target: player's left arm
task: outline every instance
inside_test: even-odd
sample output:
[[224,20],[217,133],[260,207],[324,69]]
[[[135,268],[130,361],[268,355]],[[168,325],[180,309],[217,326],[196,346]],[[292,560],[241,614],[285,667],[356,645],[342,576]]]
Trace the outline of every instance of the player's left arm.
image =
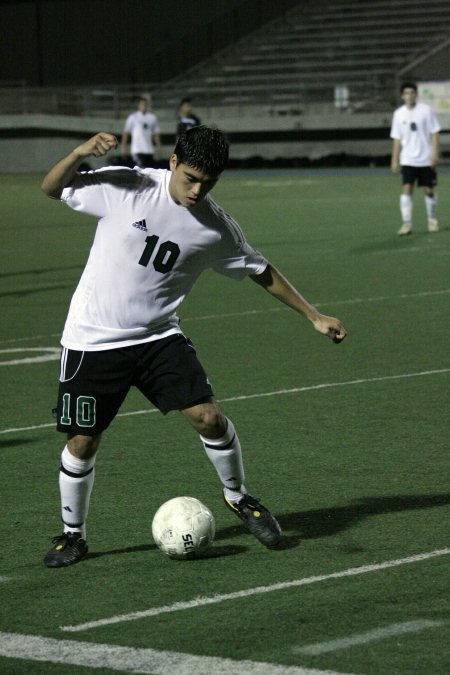
[[431,159],[431,166],[434,166],[433,167],[437,165],[439,161],[439,132],[436,132],[431,135],[432,150]]
[[269,263],[262,274],[256,275],[251,275],[251,279],[273,296],[307,318],[318,332],[326,335],[336,343],[340,343],[346,337],[346,332],[339,319],[322,314],[302,296],[299,292],[275,267]]

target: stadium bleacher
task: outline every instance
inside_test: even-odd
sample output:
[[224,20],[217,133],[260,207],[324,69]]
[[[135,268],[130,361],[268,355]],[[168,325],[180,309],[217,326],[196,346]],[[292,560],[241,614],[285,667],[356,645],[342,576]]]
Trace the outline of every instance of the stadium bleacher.
[[[133,107],[137,96],[148,96],[160,120],[164,143],[168,153],[174,141],[176,111],[181,97],[192,96],[196,112],[204,123],[218,124],[231,135],[234,157],[240,160],[256,157],[277,161],[281,157],[295,161],[305,156],[311,160],[331,156],[338,162],[341,156],[362,157],[368,162],[385,162],[390,149],[389,126],[393,108],[399,104],[399,84],[401,79],[428,80],[449,80],[450,44],[450,3],[446,0],[342,0],[302,0],[283,14],[193,67],[164,82],[136,82],[132,84],[99,83],[95,86],[29,87],[26,82],[0,83],[0,140],[3,153],[12,169],[23,170],[17,158],[23,139],[29,139],[27,167],[39,169],[48,164],[42,149],[51,145],[40,141],[51,138],[57,153],[68,138],[81,137],[102,127],[120,135],[125,117]],[[442,157],[448,158],[450,141],[448,132],[442,136]],[[450,126],[449,115],[443,122],[444,130]]]
[[389,108],[395,96],[398,73],[404,70],[419,57],[423,58],[448,42],[450,35],[450,4],[445,0],[434,0],[424,3],[419,0],[356,0],[339,2],[335,0],[327,3],[300,3],[280,19],[261,29],[209,61],[176,78],[153,92],[154,105],[165,105],[175,102],[182,91],[188,91],[200,105],[224,105],[238,102],[260,104],[288,102],[307,104],[314,102],[332,102],[336,84],[346,84],[350,91],[350,101],[357,107],[382,102]]
[[408,74],[408,64],[422,63],[443,46],[449,54],[450,26],[450,3],[446,0],[429,0],[426,4],[419,0],[321,0],[313,1],[300,2],[281,16],[192,68],[163,83],[101,84],[95,87],[28,87],[25,82],[12,86],[0,85],[0,114],[40,113],[91,116],[123,117],[137,93],[145,92],[151,95],[155,109],[173,111],[181,97],[188,94],[194,98],[197,107],[231,106],[236,104],[261,105],[295,104],[303,106],[321,104],[333,106],[336,86],[346,86],[349,92],[348,105],[355,109],[377,110],[390,108],[395,104],[399,74]]

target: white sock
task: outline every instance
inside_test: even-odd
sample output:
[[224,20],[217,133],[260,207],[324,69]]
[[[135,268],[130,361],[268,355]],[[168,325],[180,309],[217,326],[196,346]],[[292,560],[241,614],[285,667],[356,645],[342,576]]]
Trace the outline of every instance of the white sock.
[[427,216],[428,219],[436,219],[436,214],[437,198],[435,195],[431,197],[432,196],[425,195],[425,204]]
[[94,468],[95,462],[95,454],[92,458],[85,460],[79,459],[72,455],[66,445],[61,455],[61,463],[59,477],[59,482],[61,501],[61,515],[64,525],[64,532],[79,532],[85,540],[86,538],[86,521],[89,508],[90,496],[93,488],[95,472]]
[[224,493],[227,499],[231,501],[238,501],[246,491],[243,483],[245,478],[243,464],[241,446],[233,424],[230,420],[227,420],[228,424],[226,432],[221,438],[215,439],[209,439],[199,435],[206,453],[213,465],[224,487]]
[[400,209],[403,223],[411,223],[412,219],[412,214],[413,206],[412,197],[409,195],[403,195],[403,193],[400,197]]

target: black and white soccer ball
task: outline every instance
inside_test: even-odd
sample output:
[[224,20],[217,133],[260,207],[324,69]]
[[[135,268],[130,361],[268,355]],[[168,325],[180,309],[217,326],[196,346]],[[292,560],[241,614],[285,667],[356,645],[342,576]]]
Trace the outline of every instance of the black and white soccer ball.
[[213,514],[202,502],[193,497],[182,496],[173,498],[161,505],[155,514],[152,523],[152,533],[155,543],[161,551],[171,558],[179,560],[191,559],[196,557],[212,544],[215,534],[215,523]]

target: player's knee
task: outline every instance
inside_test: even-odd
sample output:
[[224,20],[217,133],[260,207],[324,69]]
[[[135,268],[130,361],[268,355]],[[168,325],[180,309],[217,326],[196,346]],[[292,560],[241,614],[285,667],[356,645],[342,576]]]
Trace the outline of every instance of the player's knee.
[[67,446],[72,455],[80,459],[88,459],[95,455],[99,445],[101,437],[100,435],[90,436],[74,435],[76,436],[68,437]]
[[225,433],[227,426],[226,418],[215,405],[202,405],[190,410],[187,417],[198,433],[207,438],[219,438]]
[[208,413],[202,420],[202,431],[200,431],[201,435],[211,439],[215,438],[219,438],[225,434],[227,426],[225,418],[219,410],[215,410]]

